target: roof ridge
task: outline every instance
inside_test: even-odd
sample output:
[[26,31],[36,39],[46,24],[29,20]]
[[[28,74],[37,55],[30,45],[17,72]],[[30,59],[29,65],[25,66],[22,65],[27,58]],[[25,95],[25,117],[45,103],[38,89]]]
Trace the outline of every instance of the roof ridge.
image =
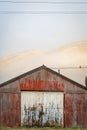
[[0,88],[1,87],[10,83],[12,83],[12,82],[17,80],[27,75],[27,74],[31,74],[34,73],[34,72],[42,69],[50,71],[52,73],[56,74],[56,75],[61,77],[66,80],[73,83],[74,84],[75,84],[79,87],[84,89],[87,90],[87,88],[83,85],[65,76],[51,69],[43,64],[43,65],[37,68],[36,68],[24,73],[25,74],[22,74],[9,80],[0,84]]

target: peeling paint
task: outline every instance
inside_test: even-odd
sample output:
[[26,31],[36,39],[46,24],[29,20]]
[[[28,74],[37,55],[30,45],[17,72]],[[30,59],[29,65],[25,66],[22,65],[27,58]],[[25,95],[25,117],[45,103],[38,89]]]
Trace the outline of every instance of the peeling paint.
[[22,108],[21,111],[21,125],[25,125],[32,126],[36,125],[39,126],[55,126],[53,125],[63,126],[63,93],[53,92],[23,92],[22,90],[21,96],[22,100],[21,107]]

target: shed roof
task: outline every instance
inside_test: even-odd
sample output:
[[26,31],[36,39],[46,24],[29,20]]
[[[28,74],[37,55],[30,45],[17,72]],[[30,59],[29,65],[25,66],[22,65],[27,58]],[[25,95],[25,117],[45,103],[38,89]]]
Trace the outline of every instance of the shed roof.
[[78,86],[79,87],[85,89],[83,90],[87,90],[87,89],[84,85],[80,84],[69,78],[51,69],[44,65],[43,65],[39,67],[27,72],[16,77],[1,84],[0,83],[0,87],[2,87],[8,84],[20,79],[27,75],[31,74],[38,71],[43,69],[48,71],[49,72],[50,72],[64,79],[65,80],[70,82]]

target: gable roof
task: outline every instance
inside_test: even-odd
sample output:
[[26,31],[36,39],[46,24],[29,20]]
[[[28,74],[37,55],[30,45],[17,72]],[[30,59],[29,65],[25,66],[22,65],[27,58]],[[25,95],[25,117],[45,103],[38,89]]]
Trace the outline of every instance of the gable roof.
[[20,79],[27,75],[31,74],[38,71],[43,69],[48,71],[56,75],[57,76],[58,76],[66,80],[67,81],[68,81],[74,84],[83,89],[87,90],[87,88],[83,85],[82,85],[67,77],[51,69],[44,65],[43,65],[39,67],[25,73],[16,77],[1,84],[0,83],[0,87],[2,87],[8,84]]

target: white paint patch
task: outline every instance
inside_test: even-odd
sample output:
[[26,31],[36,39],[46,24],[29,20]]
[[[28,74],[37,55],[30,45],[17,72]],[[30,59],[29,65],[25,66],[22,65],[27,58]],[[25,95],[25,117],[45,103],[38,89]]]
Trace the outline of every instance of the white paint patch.
[[55,126],[53,125],[63,126],[63,93],[61,92],[37,92],[22,91],[21,94],[21,125],[36,126],[36,125],[41,126]]

